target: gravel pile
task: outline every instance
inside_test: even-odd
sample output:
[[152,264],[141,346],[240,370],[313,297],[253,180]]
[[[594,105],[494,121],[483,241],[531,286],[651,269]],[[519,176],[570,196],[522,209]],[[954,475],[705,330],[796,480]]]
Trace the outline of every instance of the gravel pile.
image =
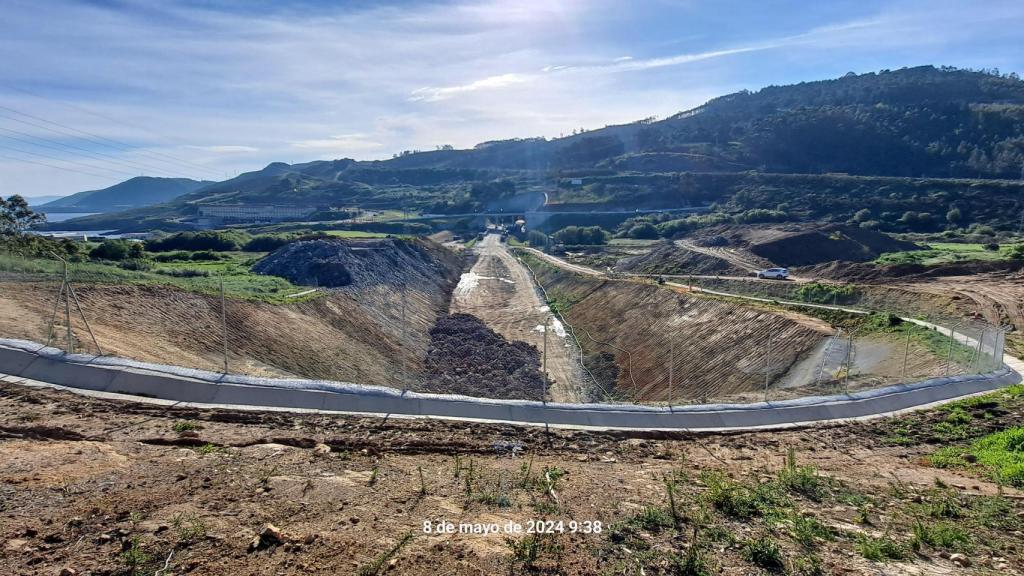
[[255,264],[253,270],[257,273],[282,277],[297,285],[328,287],[365,286],[385,284],[394,286],[432,284],[442,278],[446,280],[457,279],[461,266],[458,257],[436,243],[421,239],[386,238],[373,240],[321,239],[291,243],[270,254]]

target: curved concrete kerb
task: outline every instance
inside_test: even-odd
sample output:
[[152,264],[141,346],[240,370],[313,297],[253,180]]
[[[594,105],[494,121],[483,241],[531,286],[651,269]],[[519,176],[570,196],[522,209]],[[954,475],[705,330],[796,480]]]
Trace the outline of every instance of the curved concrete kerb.
[[381,414],[580,428],[655,430],[728,430],[755,429],[880,416],[984,392],[1022,381],[1019,373],[1006,367],[988,374],[939,378],[842,395],[811,397],[769,403],[692,405],[665,407],[624,404],[565,404],[406,392],[391,388],[320,380],[258,378],[141,362],[115,357],[68,354],[30,341],[0,339],[0,373],[83,391],[123,394],[198,405],[236,406],[240,408],[310,410],[344,413]]

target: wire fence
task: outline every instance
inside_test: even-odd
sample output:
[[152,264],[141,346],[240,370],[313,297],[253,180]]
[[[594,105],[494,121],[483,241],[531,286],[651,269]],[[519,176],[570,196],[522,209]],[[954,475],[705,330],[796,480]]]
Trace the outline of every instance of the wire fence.
[[[1002,367],[1006,330],[977,319],[964,319],[908,301],[887,302],[875,295],[837,292],[831,302],[814,302],[818,308],[789,305],[801,301],[800,286],[791,282],[743,282],[705,278],[671,278],[661,287],[652,282],[627,282],[630,300],[624,309],[609,301],[552,312],[565,325],[565,338],[552,333],[547,346],[564,346],[573,365],[572,382],[549,382],[528,399],[565,402],[554,390],[581,389],[577,401],[689,404],[716,402],[751,402],[850,392],[945,376],[990,373]],[[8,267],[0,276],[0,337],[27,339],[76,352],[113,355],[150,362],[261,376],[325,379],[440,392],[443,382],[429,372],[426,361],[432,347],[430,331],[448,297],[418,286],[383,286],[355,291],[338,290],[290,305],[224,298],[216,290],[190,291],[143,283],[71,266],[67,285],[62,273]],[[593,318],[600,311],[611,313],[615,325],[601,324]],[[520,368],[502,365],[495,357],[493,371],[511,373]],[[502,390],[483,385],[481,395],[502,396]],[[876,313],[868,316],[829,308],[867,309]],[[738,300],[735,295],[759,300]]]

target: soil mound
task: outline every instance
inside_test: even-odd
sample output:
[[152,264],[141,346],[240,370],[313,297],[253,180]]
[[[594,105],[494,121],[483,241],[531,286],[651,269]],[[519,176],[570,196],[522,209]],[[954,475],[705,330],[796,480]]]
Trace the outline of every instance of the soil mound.
[[725,260],[697,252],[680,248],[670,241],[657,244],[651,251],[645,254],[621,260],[616,267],[617,271],[639,274],[655,274],[678,275],[686,274],[705,275],[747,275],[746,271],[737,267]]
[[381,285],[402,286],[436,282],[440,277],[449,280],[457,277],[462,264],[457,256],[432,241],[420,239],[387,238],[375,240],[321,239],[291,243],[266,256],[252,268],[257,273],[283,277],[295,284],[328,287],[360,287]]
[[784,266],[804,266],[833,261],[864,262],[874,260],[883,253],[915,250],[920,248],[911,242],[895,239],[883,233],[851,226],[830,226],[782,236],[765,242],[752,244],[749,249],[754,254]]
[[884,282],[895,279],[909,281],[940,277],[963,276],[991,273],[1016,273],[1024,270],[1024,260],[1007,260],[1005,261],[972,261],[933,265],[911,263],[882,266],[866,263],[844,262],[833,262],[800,268],[796,270],[800,275],[868,284]]
[[520,341],[509,341],[488,327],[480,319],[468,314],[455,314],[440,318],[430,332],[431,340],[425,363],[425,370],[428,377],[422,389],[429,392],[462,394],[483,397],[539,400],[544,381],[540,368],[540,353],[533,345]]

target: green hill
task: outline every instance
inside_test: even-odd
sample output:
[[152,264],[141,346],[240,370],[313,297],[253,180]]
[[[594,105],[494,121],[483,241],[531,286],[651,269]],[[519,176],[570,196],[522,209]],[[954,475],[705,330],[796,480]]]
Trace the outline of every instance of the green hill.
[[169,201],[207,185],[211,182],[180,178],[136,177],[104,189],[79,192],[35,207],[40,211],[47,212],[114,212],[159,204]]

